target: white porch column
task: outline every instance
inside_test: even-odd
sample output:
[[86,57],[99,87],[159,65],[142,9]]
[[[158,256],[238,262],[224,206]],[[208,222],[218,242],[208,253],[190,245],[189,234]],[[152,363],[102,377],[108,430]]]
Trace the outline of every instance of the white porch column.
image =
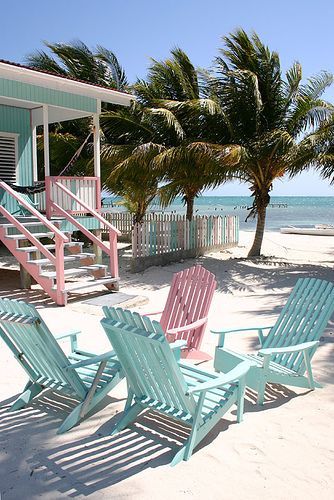
[[[97,113],[93,113],[93,133],[94,155],[94,176],[98,178],[97,182],[95,184],[96,193],[95,199],[96,209],[99,210],[101,209],[101,184],[100,179],[101,175],[100,156],[100,128],[99,115],[101,111],[101,101],[97,100]],[[97,245],[93,243],[93,251],[96,257],[96,263],[102,264],[102,252],[101,248]],[[102,238],[102,233],[100,229],[92,231],[95,236],[100,239]]]
[[36,126],[34,126],[32,130],[32,154],[33,174],[33,181],[36,182],[38,181],[38,177],[37,158],[37,139]]
[[101,173],[100,162],[100,130],[99,119],[99,115],[100,114],[96,113],[93,116],[93,121],[94,143],[94,176],[100,178]]
[[43,105],[43,124],[44,146],[44,157],[45,175],[46,177],[50,176],[50,167],[49,148],[49,129],[48,124],[49,126],[48,113],[48,107],[47,105]]

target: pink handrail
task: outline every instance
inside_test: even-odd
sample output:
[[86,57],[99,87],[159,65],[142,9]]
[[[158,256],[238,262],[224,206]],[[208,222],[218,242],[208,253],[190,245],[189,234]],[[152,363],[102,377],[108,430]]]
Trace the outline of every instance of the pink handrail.
[[109,256],[110,262],[110,271],[115,278],[119,277],[118,266],[117,241],[117,236],[122,234],[116,227],[111,224],[95,210],[88,206],[85,202],[81,200],[67,188],[58,182],[53,184],[59,189],[69,196],[102,224],[109,229],[109,249],[104,245],[102,241],[85,228],[78,220],[73,217],[61,207],[50,199],[51,208],[53,208],[60,213],[83,233]]
[[38,239],[34,237],[33,233],[29,233],[31,232],[9,212],[2,206],[0,204],[0,213],[11,223],[23,234],[24,234],[29,241],[47,258],[49,259],[52,264],[56,265],[56,259],[54,255],[46,248],[44,246]]
[[0,207],[1,213],[18,229],[26,236],[29,241],[45,255],[56,268],[56,283],[57,287],[56,292],[58,304],[63,302],[63,293],[65,289],[64,260],[64,243],[68,242],[69,238],[62,233],[56,226],[31,205],[22,197],[3,181],[0,181],[0,187],[8,193],[15,199],[35,217],[51,232],[55,234],[55,241],[56,249],[55,256],[47,249],[43,245],[38,239],[34,237],[32,233],[3,207]]
[[52,232],[53,232],[64,242],[68,242],[69,240],[54,224],[45,217],[34,207],[28,203],[25,199],[21,197],[19,193],[15,191],[8,185],[4,182],[0,180],[0,188],[3,188],[7,192],[14,198],[25,208]]
[[58,182],[55,182],[55,185],[69,196],[85,209],[88,213],[90,213],[105,226],[110,230],[117,234],[117,235],[121,235],[122,234],[116,227],[111,224],[105,219],[96,211],[87,205],[84,201],[80,200],[77,196],[64,186]]
[[109,256],[110,262],[110,270],[114,278],[118,278],[118,266],[117,243],[117,235],[110,231],[109,236],[110,247],[109,249],[104,245],[102,241],[93,234],[79,222],[79,220],[75,218],[58,205],[54,203],[51,205],[73,225],[79,230],[89,239],[99,247]]

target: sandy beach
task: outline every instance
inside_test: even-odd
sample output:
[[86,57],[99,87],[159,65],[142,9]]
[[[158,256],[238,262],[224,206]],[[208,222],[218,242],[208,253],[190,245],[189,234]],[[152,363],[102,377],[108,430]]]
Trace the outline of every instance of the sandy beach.
[[[312,362],[315,377],[325,388],[313,391],[277,386],[268,386],[264,407],[254,405],[255,395],[247,390],[244,421],[236,425],[236,408],[232,408],[205,439],[189,461],[172,468],[168,465],[178,445],[177,432],[172,426],[164,435],[144,415],[136,425],[111,438],[110,433],[124,406],[126,386],[123,380],[102,404],[101,410],[64,435],[56,435],[56,431],[71,402],[46,393],[28,407],[15,413],[8,413],[7,409],[26,383],[26,376],[6,346],[1,341],[0,359],[0,497],[5,500],[45,498],[54,499],[77,497],[148,500],[152,499],[257,499],[264,496],[273,499],[332,499],[334,484],[334,324],[332,318]],[[298,277],[314,277],[334,281],[334,237],[314,237],[267,232],[264,239],[263,258],[250,261],[245,258],[253,236],[252,232],[241,232],[239,248],[211,254],[196,260],[217,276],[218,284],[210,314],[209,326],[202,348],[213,355],[216,339],[209,328],[266,325],[272,325]],[[11,260],[2,255],[0,273],[0,296],[15,297],[30,301],[40,308],[40,312],[54,334],[72,327],[81,329],[80,346],[98,353],[110,350],[110,345],[99,323],[102,313],[101,307],[82,303],[87,297],[70,302],[66,308],[55,307],[40,290],[23,291],[18,288],[18,273]],[[121,292],[138,298],[135,309],[142,312],[162,309],[173,273],[195,264],[194,259],[164,267],[153,267],[138,275],[121,268]],[[238,334],[228,338],[228,344],[237,350],[246,351],[256,348],[255,337]],[[212,361],[202,365],[212,369]]]

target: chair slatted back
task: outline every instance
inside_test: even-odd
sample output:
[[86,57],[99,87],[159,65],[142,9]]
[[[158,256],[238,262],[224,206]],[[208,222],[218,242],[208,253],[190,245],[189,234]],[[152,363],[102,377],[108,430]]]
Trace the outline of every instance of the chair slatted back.
[[[207,316],[210,308],[217,283],[214,275],[201,266],[197,265],[173,275],[173,279],[167,299],[160,321],[164,333],[169,329],[179,327],[196,321]],[[183,339],[187,341],[187,346],[194,349],[199,349],[205,329],[205,324],[201,327],[184,332],[174,336],[175,340]]]
[[186,395],[188,387],[172,352],[159,322],[152,321],[147,317],[119,308],[105,308],[106,318],[102,319],[101,323],[107,335],[126,374],[127,380],[136,397],[143,402],[152,401],[157,402],[163,406],[193,415],[195,410],[195,402],[192,396]]
[[[297,282],[274,327],[272,328],[263,345],[264,348],[281,347],[286,347],[306,342],[318,340],[322,334],[334,310],[334,284],[323,280],[312,278],[301,278]],[[289,354],[277,355],[272,359],[276,362],[301,374],[305,371],[304,359],[302,353]],[[310,355],[314,355],[315,349],[314,348]]]
[[85,396],[86,390],[77,373],[73,370],[70,372],[64,370],[70,363],[54,337],[35,308],[25,302],[8,299],[0,299],[0,335],[12,351],[23,367],[34,381],[39,380],[54,384],[54,388],[70,387],[81,396]]

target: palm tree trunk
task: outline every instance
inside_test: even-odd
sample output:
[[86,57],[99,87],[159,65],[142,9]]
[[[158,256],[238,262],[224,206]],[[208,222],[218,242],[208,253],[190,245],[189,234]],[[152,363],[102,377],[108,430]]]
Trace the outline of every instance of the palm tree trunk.
[[254,239],[253,244],[248,254],[248,257],[253,257],[260,256],[265,226],[266,214],[266,210],[267,206],[265,205],[257,208],[257,223],[255,235]]
[[142,223],[144,219],[146,211],[147,208],[145,204],[141,203],[139,203],[138,202],[136,211],[134,215],[134,224],[138,223]]
[[193,217],[194,201],[195,196],[190,196],[186,197],[186,216],[187,220],[191,221]]

